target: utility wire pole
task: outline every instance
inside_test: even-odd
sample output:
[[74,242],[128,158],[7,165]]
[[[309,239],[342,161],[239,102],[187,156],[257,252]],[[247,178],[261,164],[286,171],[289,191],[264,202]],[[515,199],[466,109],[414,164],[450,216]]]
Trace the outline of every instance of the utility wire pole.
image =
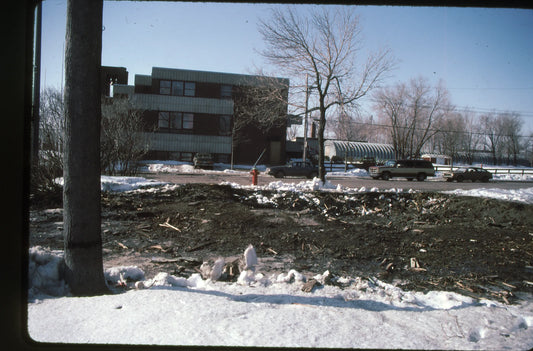
[[40,106],[40,73],[41,65],[40,67],[41,55],[41,37],[42,15],[42,3],[39,2],[36,6],[34,14],[34,50],[32,80],[33,80],[32,111],[32,124],[31,147],[31,153],[32,165],[38,165],[39,159],[39,140],[40,112],[39,110]]
[[303,162],[305,162],[307,158],[307,151],[308,145],[307,141],[308,121],[308,107],[309,93],[308,78],[308,74],[306,74],[306,91],[305,110],[304,131],[304,135],[303,156]]

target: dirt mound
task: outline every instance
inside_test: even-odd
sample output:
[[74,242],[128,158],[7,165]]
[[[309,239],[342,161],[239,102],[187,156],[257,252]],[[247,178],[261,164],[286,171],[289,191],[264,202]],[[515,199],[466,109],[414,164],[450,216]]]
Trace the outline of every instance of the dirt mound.
[[[429,193],[372,192],[351,194],[331,192],[293,192],[233,189],[229,186],[196,184],[187,184],[165,192],[106,193],[102,194],[102,223],[104,260],[106,266],[121,264],[138,264],[149,277],[160,271],[184,275],[196,272],[204,259],[220,257],[238,257],[248,244],[253,244],[261,261],[260,269],[266,272],[286,271],[293,268],[308,274],[323,273],[326,269],[337,275],[362,276],[378,276],[410,289],[425,290],[445,289],[473,295],[511,300],[515,291],[531,291],[533,250],[533,206],[496,200]],[[55,249],[63,247],[61,231],[61,211],[33,209],[30,216],[30,245],[44,245]]]

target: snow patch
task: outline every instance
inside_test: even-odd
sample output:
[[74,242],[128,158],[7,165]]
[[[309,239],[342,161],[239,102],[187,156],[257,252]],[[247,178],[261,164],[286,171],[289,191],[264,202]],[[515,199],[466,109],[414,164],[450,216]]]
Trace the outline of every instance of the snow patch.
[[464,196],[484,197],[503,200],[508,201],[533,204],[533,187],[530,188],[514,189],[482,188],[478,189],[466,190],[458,189],[451,191],[443,191],[444,194],[448,194]]
[[136,266],[116,266],[118,267],[113,267],[105,269],[104,274],[106,281],[110,282],[114,284],[121,279],[133,281],[139,281],[145,279],[144,273],[141,269]]
[[69,294],[69,290],[64,280],[64,253],[60,250],[52,250],[39,246],[29,248],[29,255],[28,280],[28,296],[31,298],[38,295],[64,296]]
[[[195,273],[188,278],[179,277],[163,272],[148,280],[139,280],[136,285],[137,289],[118,294],[90,297],[67,297],[47,298],[44,291],[28,303],[28,333],[37,342],[129,344],[255,346],[294,347],[377,348],[455,349],[530,349],[533,345],[533,336],[530,330],[533,320],[533,299],[530,294],[522,294],[520,305],[504,305],[494,301],[485,300],[479,301],[452,292],[432,291],[426,293],[407,291],[374,278],[333,277],[328,271],[313,277],[322,284],[310,292],[301,291],[306,277],[295,269],[268,277],[249,269],[243,271],[237,283],[217,282]],[[37,267],[46,267],[43,272],[48,284],[33,278],[34,287],[64,288],[58,268],[63,257],[60,251],[36,247],[30,249],[31,262]],[[108,268],[105,276],[111,280],[123,276],[133,280],[142,278],[145,274],[134,265]],[[252,268],[255,257],[247,247],[248,264]]]

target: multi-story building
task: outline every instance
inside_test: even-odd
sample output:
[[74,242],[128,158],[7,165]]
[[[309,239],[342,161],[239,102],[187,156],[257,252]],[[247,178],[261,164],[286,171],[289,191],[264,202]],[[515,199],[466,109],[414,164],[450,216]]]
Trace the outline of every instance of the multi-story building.
[[[136,108],[143,110],[144,132],[149,141],[149,151],[146,158],[191,161],[196,153],[212,153],[216,162],[230,163],[233,150],[233,162],[247,164],[255,162],[264,149],[267,149],[260,163],[277,164],[285,161],[285,150],[288,85],[288,79],[278,78],[268,78],[284,93],[283,101],[272,102],[278,122],[267,130],[256,121],[246,122],[247,106],[252,100],[245,98],[260,91],[264,81],[263,77],[248,75],[153,67],[151,75],[135,75],[134,86],[117,84],[113,86],[113,98],[128,96]],[[272,108],[264,114],[272,114]],[[265,92],[269,91],[271,87],[265,87]]]

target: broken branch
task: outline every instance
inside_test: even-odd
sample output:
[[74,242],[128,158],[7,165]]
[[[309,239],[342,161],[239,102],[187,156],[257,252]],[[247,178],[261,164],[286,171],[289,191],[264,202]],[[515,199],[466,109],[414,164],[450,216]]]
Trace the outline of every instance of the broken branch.
[[182,231],[178,228],[174,226],[169,223],[170,218],[167,218],[166,222],[158,225],[164,227],[165,227],[175,230],[179,232],[180,232]]

